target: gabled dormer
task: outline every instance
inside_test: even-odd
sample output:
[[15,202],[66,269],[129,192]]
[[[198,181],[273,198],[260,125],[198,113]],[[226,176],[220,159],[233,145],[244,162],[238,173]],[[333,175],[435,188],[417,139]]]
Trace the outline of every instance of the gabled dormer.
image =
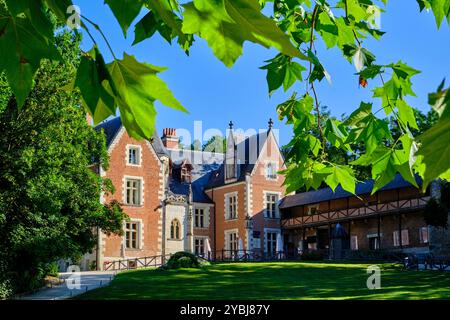
[[227,140],[227,146],[226,150],[224,167],[225,171],[225,183],[232,182],[237,179],[237,160],[236,147],[236,143],[233,131],[233,124],[230,120],[229,127],[229,132]]
[[192,171],[193,167],[189,160],[186,159],[177,165],[172,165],[172,177],[178,181],[184,183],[191,183],[192,181]]

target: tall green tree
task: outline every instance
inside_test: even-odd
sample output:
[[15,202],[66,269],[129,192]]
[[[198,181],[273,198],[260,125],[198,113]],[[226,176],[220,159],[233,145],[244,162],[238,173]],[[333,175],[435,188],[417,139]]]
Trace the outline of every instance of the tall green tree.
[[80,58],[79,48],[80,36],[65,32],[57,35],[55,45],[62,58],[62,62],[42,61],[35,78],[32,91],[21,108],[17,108],[17,101],[7,86],[1,86],[0,94],[0,163],[0,287],[11,286],[13,291],[23,291],[40,286],[49,264],[63,258],[77,258],[95,248],[98,227],[107,233],[122,233],[122,222],[126,217],[117,202],[104,205],[100,203],[101,192],[114,192],[110,182],[100,177],[95,171],[94,160],[106,169],[108,165],[108,158],[104,134],[95,130],[87,124],[84,111],[80,106],[80,98],[79,94],[63,91],[62,87],[73,81]]
[[222,136],[218,135],[211,137],[203,146],[202,150],[207,152],[224,153],[226,152],[227,139]]

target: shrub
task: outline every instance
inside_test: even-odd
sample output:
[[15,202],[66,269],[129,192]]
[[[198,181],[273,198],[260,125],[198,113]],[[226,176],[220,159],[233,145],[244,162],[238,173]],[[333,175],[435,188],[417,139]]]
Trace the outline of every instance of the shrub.
[[13,293],[14,291],[10,281],[6,279],[0,279],[0,300],[9,298]]
[[308,261],[319,261],[324,259],[324,257],[322,253],[316,252],[303,252],[301,256],[301,260]]
[[58,265],[56,262],[54,262],[46,265],[45,270],[45,275],[48,276],[58,277],[59,270]]
[[168,269],[191,268],[199,268],[209,263],[201,261],[197,256],[188,252],[178,252],[171,256],[171,257],[164,267],[162,268],[164,269]]

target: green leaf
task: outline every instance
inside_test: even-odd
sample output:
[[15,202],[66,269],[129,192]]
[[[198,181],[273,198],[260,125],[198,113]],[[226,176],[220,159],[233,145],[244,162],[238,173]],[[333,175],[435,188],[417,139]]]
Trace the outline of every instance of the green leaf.
[[332,119],[327,119],[324,133],[327,139],[331,144],[333,146],[337,148],[341,148],[347,151],[351,151],[350,146],[345,142],[347,138],[348,134],[346,129],[344,125],[340,121]]
[[[273,21],[262,14],[258,1],[254,0],[232,0],[215,1],[205,4],[205,0],[184,4],[184,13],[183,32],[193,34],[199,34],[202,38],[206,40],[216,56],[228,67],[232,66],[236,60],[242,53],[244,41],[250,41],[268,47],[274,47],[284,54],[291,57],[298,57],[307,61],[307,59],[290,41],[287,35],[282,32]],[[222,3],[226,4],[225,5],[226,14],[223,10]]]
[[415,186],[418,187],[412,168],[415,164],[415,158],[411,148],[415,143],[412,138],[404,134],[400,139],[403,149],[387,148],[383,145],[379,145],[372,153],[363,155],[358,159],[352,162],[351,165],[370,166],[372,167],[372,177],[374,180],[374,187],[371,194],[373,194],[394,179],[398,171],[403,177],[403,178]]
[[135,38],[133,44],[134,45],[138,43],[153,36],[153,35],[157,30],[163,38],[168,42],[171,43],[172,37],[172,30],[165,23],[160,20],[158,21],[155,16],[153,11],[148,12],[135,26]]
[[43,1],[39,0],[5,0],[6,3],[9,10],[13,16],[17,16],[23,12],[36,30],[44,37],[48,39],[53,39],[53,26],[49,19],[44,10]]
[[294,124],[294,132],[297,134],[306,130],[309,130],[314,123],[315,118],[311,113],[313,106],[314,100],[309,94],[305,94],[301,99],[295,102],[293,110]]
[[384,72],[382,70],[383,66],[377,65],[372,65],[359,72],[358,75],[359,75],[365,79],[373,79]]
[[283,83],[283,87],[284,91],[287,91],[298,79],[298,81],[302,81],[302,72],[306,70],[306,68],[296,62],[291,62],[287,63],[285,77]]
[[327,72],[318,58],[311,50],[308,50],[308,56],[312,63],[313,63],[314,67],[312,71],[309,80],[310,84],[311,83],[317,80],[320,82],[324,78],[328,79],[326,80],[331,83],[331,77],[328,72]]
[[139,14],[144,4],[142,0],[105,0],[105,2],[111,9],[113,13],[120,25],[122,29],[124,35],[126,38],[127,31],[131,24],[134,20]]
[[45,0],[45,1],[47,5],[53,12],[58,18],[60,21],[65,23],[67,18],[66,18],[68,6],[69,7],[73,5],[72,0]]
[[327,12],[321,12],[318,16],[318,21],[317,19],[315,28],[320,34],[328,49],[333,47],[337,45],[338,40],[339,36],[339,30],[335,22],[331,18]]
[[302,81],[302,72],[307,69],[295,62],[291,61],[291,58],[280,54],[274,58],[267,61],[270,63],[262,67],[259,69],[267,70],[267,75],[266,77],[269,89],[269,95],[272,95],[273,92],[283,85],[284,91],[287,91],[297,80]]
[[[362,20],[367,20],[369,14],[363,4],[366,1],[354,0],[345,0],[347,7],[348,16],[353,18],[356,22],[358,22]],[[342,3],[341,6],[343,6]]]
[[450,1],[446,0],[420,0],[416,1],[418,2],[421,11],[426,8],[428,9],[432,9],[434,16],[435,16],[436,24],[438,28],[439,29],[441,25],[444,18],[447,17],[448,22],[450,23]]
[[438,88],[436,93],[431,93],[430,92],[428,102],[437,113],[441,117],[445,109],[446,105],[450,104],[450,90],[448,89],[444,89],[445,83],[445,79],[444,79]]
[[165,0],[153,0],[145,2],[148,7],[158,16],[158,20],[164,21],[164,24],[172,30],[172,34],[178,37],[178,42],[184,51],[188,53],[193,41],[192,35],[185,34],[182,30],[182,20],[172,11],[176,11],[175,4],[171,4],[171,1]]
[[365,120],[368,116],[372,115],[372,106],[374,106],[370,103],[367,103],[361,102],[360,107],[351,114],[345,122],[346,125],[353,126],[357,126],[359,125],[361,121]]
[[115,114],[116,108],[114,97],[109,94],[103,85],[103,81],[111,82],[111,78],[102,56],[96,47],[90,51],[89,55],[83,55],[78,68],[77,75],[74,86],[79,88],[84,106],[90,113],[93,117],[95,125],[110,116]]
[[372,190],[372,194],[373,194],[394,179],[397,172],[396,164],[396,160],[394,156],[394,151],[383,147],[379,149],[386,151],[378,153],[379,157],[374,159],[372,163],[372,176],[375,181],[374,186]]
[[28,18],[16,17],[9,16],[5,13],[0,11],[0,69],[5,71],[11,88],[16,97],[18,106],[22,107],[32,87],[33,76],[40,65],[40,61],[45,58],[53,60],[58,60],[60,56],[53,43],[52,43],[38,32]]
[[325,181],[330,188],[334,191],[339,184],[341,185],[343,189],[355,195],[356,182],[356,178],[355,178],[353,170],[347,166],[333,165],[332,167],[328,167],[320,171],[320,173],[329,173],[325,179]]
[[125,127],[131,136],[138,139],[143,138],[150,139],[153,134],[156,112],[154,105],[154,101],[158,100],[163,104],[174,109],[186,112],[186,110],[174,97],[172,93],[161,79],[157,77],[157,73],[165,69],[144,63],[139,63],[133,56],[129,56],[125,52],[123,60],[115,60],[107,66],[112,78],[112,83],[115,85],[109,89],[110,93],[114,96],[124,122]]
[[373,104],[361,103],[361,106],[354,112],[350,116],[346,121],[345,124],[350,126],[351,130],[346,140],[346,143],[364,142],[366,147],[367,154],[370,154],[375,151],[380,144],[386,139],[392,140],[392,136],[389,129],[387,122],[386,122],[375,117],[371,111],[372,105]]
[[401,61],[400,61],[395,64],[391,64],[386,66],[386,67],[390,67],[399,78],[404,79],[409,79],[413,76],[421,73],[421,72],[407,65]]
[[410,128],[415,128],[413,129],[419,130],[414,112],[413,108],[408,105],[404,100],[397,100],[396,105],[398,109],[398,117],[401,122],[405,125],[409,125]]
[[422,162],[424,166],[423,181],[423,188],[425,189],[431,181],[440,177],[445,174],[450,168],[450,115],[449,104],[447,104],[443,115],[435,125],[417,138],[421,143],[420,147],[417,153],[418,156],[422,156]]

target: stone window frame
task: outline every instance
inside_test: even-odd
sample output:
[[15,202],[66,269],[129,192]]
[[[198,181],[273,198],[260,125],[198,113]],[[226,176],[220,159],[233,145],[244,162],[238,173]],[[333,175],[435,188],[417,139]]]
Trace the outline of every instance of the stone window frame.
[[[141,167],[142,165],[142,147],[139,145],[131,144],[127,144],[126,147],[125,158],[125,162],[127,166],[137,167]],[[130,163],[129,158],[129,153],[131,149],[139,150],[138,151],[137,155],[138,159],[138,164]]]
[[[123,239],[123,245],[125,250],[130,251],[137,250],[141,250],[143,246],[143,239],[144,241],[143,232],[143,223],[142,219],[131,218],[130,221],[128,221],[124,222],[123,227],[125,234],[124,232]],[[136,239],[137,243],[136,244],[136,248],[134,248],[128,247],[127,234],[127,225],[128,223],[137,225],[136,231],[137,233]]]
[[[282,195],[282,193],[277,191],[273,191],[265,190],[263,192],[263,199],[264,217],[265,219],[269,219],[276,220],[281,218],[280,213],[279,206]],[[267,201],[267,196],[269,195],[275,195],[277,196],[277,200],[275,204],[275,217],[270,217],[268,216],[267,207],[268,202]]]
[[[239,217],[239,206],[238,208],[239,201],[238,192],[236,191],[234,192],[226,193],[224,196],[224,207],[225,205],[224,215],[225,221],[230,221],[237,220]],[[231,198],[232,198],[235,197],[235,206],[236,210],[235,215],[234,217],[231,217],[230,206],[229,202]]]
[[[138,207],[142,207],[144,204],[144,181],[143,177],[137,176],[133,176],[125,175],[123,178],[123,204],[126,206]],[[139,186],[139,198],[140,202],[141,203],[137,204],[128,203],[127,198],[127,181],[129,181],[130,180],[138,180],[140,181]]]

